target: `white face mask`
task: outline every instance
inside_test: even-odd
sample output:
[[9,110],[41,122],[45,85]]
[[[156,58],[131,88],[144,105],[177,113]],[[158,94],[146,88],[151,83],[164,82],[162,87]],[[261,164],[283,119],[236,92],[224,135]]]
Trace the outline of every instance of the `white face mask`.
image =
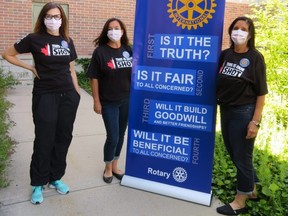
[[108,30],[107,35],[110,40],[114,42],[116,42],[120,41],[120,40],[122,36],[122,34],[121,30],[117,30],[113,29],[112,30]]
[[53,18],[49,20],[48,19],[44,19],[44,23],[47,29],[51,31],[52,32],[58,31],[62,24],[62,19],[58,20],[56,20]]
[[242,45],[247,41],[248,33],[248,32],[240,30],[240,29],[236,30],[233,30],[231,34],[231,38],[232,40],[235,44],[236,45]]

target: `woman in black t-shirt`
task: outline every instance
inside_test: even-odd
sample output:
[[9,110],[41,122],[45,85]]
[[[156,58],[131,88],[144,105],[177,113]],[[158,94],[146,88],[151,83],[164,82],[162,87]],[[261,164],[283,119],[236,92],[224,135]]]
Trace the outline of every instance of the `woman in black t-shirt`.
[[255,49],[254,41],[255,37],[255,33],[253,21],[246,17],[238,17],[232,23],[229,28],[231,47],[221,53],[220,60],[220,67],[217,86],[217,96],[220,107],[221,123],[221,129],[225,145],[230,157],[237,169],[237,194],[232,202],[216,209],[218,213],[226,215],[237,215],[247,212],[246,204],[246,200],[258,200],[257,196],[256,185],[259,180],[253,166],[253,151],[255,139],[260,126],[261,117],[265,99],[265,95],[268,93],[266,79],[266,71],[264,59],[261,53]]
[[88,70],[87,74],[91,81],[92,93],[94,101],[94,110],[97,114],[101,114],[106,128],[106,140],[104,146],[104,155],[105,169],[103,175],[103,180],[107,183],[111,183],[113,179],[113,176],[121,180],[124,174],[118,167],[118,159],[120,155],[123,143],[128,120],[129,98],[131,77],[132,65],[132,52],[129,43],[125,26],[123,22],[116,18],[112,18],[107,20],[99,37],[94,40],[96,48],[93,54]]
[[[45,184],[49,183],[49,187],[54,188],[61,194],[67,194],[70,188],[60,180],[65,175],[67,152],[72,139],[73,126],[80,98],[80,93],[76,74],[74,66],[74,61],[77,57],[73,42],[68,33],[68,21],[62,8],[58,3],[49,2],[42,9],[35,25],[34,32],[23,38],[13,46],[8,48],[3,55],[6,60],[11,63],[29,70],[36,76],[34,80],[32,105],[33,119],[35,127],[35,136],[32,159],[30,169],[31,184],[33,188],[31,202],[34,204],[40,204],[43,200],[43,196],[42,192]],[[35,67],[27,64],[15,56],[21,53],[32,53],[35,64]]]

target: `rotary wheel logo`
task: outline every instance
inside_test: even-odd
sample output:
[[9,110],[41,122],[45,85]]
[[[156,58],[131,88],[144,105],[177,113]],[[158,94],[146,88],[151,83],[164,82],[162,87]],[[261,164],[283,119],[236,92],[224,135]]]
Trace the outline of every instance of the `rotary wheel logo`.
[[172,174],[175,181],[182,183],[183,182],[187,179],[187,174],[186,170],[181,167],[178,167],[174,169]]
[[211,14],[215,13],[215,12],[214,8],[218,5],[216,5],[215,0],[169,0],[170,3],[167,4],[168,8],[168,12],[170,13],[169,17],[173,19],[172,23],[177,23],[177,27],[178,26],[182,25],[183,30],[186,26],[187,27],[189,31],[192,27],[196,30],[199,25],[199,27],[203,27],[203,23],[208,23],[208,19],[209,19],[213,18]]

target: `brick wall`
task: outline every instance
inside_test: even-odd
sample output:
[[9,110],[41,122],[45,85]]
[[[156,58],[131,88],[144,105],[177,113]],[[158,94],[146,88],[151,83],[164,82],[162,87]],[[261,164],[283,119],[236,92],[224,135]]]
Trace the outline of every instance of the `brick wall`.
[[12,45],[15,41],[19,39],[25,35],[29,32],[31,32],[32,24],[32,18],[31,10],[32,8],[30,0],[28,4],[27,1],[13,1],[1,0],[0,7],[0,52],[2,53],[5,48]]
[[[69,14],[70,36],[73,38],[79,57],[91,55],[95,47],[94,46],[93,41],[101,31],[106,20],[111,17],[117,17],[124,21],[126,25],[129,37],[132,43],[135,13],[135,8],[136,0],[78,0],[60,0],[62,4],[69,4]],[[9,46],[13,45],[13,43],[32,31],[32,8],[33,2],[42,2],[40,3],[51,2],[48,0],[0,0],[0,54]],[[229,45],[227,30],[232,20],[238,16],[248,14],[249,12],[249,6],[244,3],[236,3],[232,0],[226,0],[223,48],[227,48]],[[11,68],[7,62],[2,62],[0,56],[0,66],[4,67],[4,70],[10,70]],[[23,73],[27,74],[27,72],[23,68]],[[18,70],[22,73],[20,67]],[[28,60],[26,57],[23,58]],[[21,73],[19,76],[22,77]]]
[[224,26],[223,31],[223,38],[222,49],[227,48],[230,46],[229,42],[229,38],[228,29],[233,20],[239,16],[241,16],[249,14],[250,11],[249,6],[248,4],[231,2],[227,2],[225,8]]
[[[83,0],[79,1],[73,0],[64,0],[60,2],[69,5],[69,16],[70,34],[74,41],[79,55],[88,55],[92,53],[94,49],[94,46],[92,42],[100,32],[106,20],[111,17],[117,17],[124,21],[127,27],[129,38],[132,39],[133,33],[135,11],[135,0]],[[0,52],[2,53],[6,47],[10,46],[19,39],[32,31],[32,2],[50,2],[44,0],[40,1],[22,0],[0,0]]]
[[[129,37],[132,41],[133,36],[133,32],[136,0],[83,0],[79,1],[73,0],[63,0],[61,3],[69,4],[69,11],[70,33],[71,37],[74,39],[78,54],[81,55],[90,55],[94,49],[92,42],[97,36],[101,30],[106,20],[111,17],[118,17],[126,23]],[[19,39],[32,31],[32,0],[0,0],[0,52],[2,53],[6,47],[11,45]],[[228,27],[235,17],[249,13],[249,6],[243,3],[227,2],[225,11],[224,34],[223,47],[229,47],[229,42],[227,32]],[[50,2],[43,0],[33,1],[36,2]]]
[[134,23],[135,9],[135,0],[104,0],[98,1],[92,0],[74,1],[70,1],[69,8],[70,35],[74,39],[76,48],[79,55],[91,55],[94,49],[94,45],[92,42],[98,35],[101,31],[104,24],[108,18],[115,17],[120,18],[126,25],[126,26],[130,40],[132,40]]

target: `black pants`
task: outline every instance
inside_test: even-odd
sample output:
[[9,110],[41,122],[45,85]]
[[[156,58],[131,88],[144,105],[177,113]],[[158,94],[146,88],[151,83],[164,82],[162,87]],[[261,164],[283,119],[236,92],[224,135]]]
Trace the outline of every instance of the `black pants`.
[[32,106],[33,119],[35,127],[35,137],[30,171],[31,185],[34,186],[41,186],[46,184],[49,182],[61,179],[65,173],[66,165],[66,157],[72,138],[73,125],[75,120],[76,114],[80,99],[80,97],[76,90],[72,90],[61,93],[52,93],[40,95],[33,95]]
[[253,191],[255,183],[259,182],[258,178],[253,165],[253,154],[255,138],[251,139],[246,139],[248,125],[252,118],[254,113],[255,108],[255,104],[247,104],[249,105],[231,106],[226,107],[220,106],[221,118],[221,128],[224,141],[227,150],[229,154],[231,159],[235,165],[237,169],[237,193],[242,194],[251,195]]

